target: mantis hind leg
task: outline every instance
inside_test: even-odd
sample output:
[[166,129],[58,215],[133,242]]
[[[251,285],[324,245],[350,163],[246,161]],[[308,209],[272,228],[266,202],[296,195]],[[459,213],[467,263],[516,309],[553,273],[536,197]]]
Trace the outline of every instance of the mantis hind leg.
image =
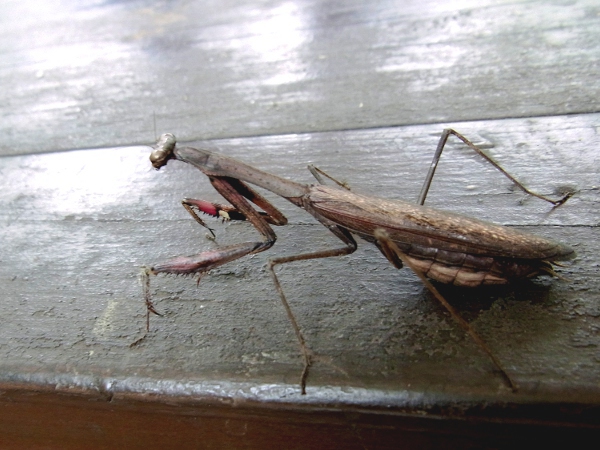
[[509,388],[515,393],[518,388],[516,384],[507,373],[499,361],[485,342],[471,326],[469,323],[464,320],[450,303],[446,300],[429,280],[425,276],[422,272],[418,270],[404,252],[401,251],[385,230],[379,228],[374,231],[374,236],[381,251],[386,257],[395,267],[399,268],[405,265],[411,269],[421,280],[426,287],[450,314],[455,321],[460,325],[480,348],[485,352],[496,367]]
[[557,207],[566,202],[570,197],[574,195],[574,192],[569,192],[558,200],[554,200],[530,190],[521,183],[504,169],[492,158],[485,153],[478,147],[463,135],[452,129],[445,129],[442,133],[427,175],[419,196],[417,203],[423,205],[431,185],[432,180],[438,165],[441,155],[450,135],[454,135],[498,170],[520,189],[530,195],[548,202]]

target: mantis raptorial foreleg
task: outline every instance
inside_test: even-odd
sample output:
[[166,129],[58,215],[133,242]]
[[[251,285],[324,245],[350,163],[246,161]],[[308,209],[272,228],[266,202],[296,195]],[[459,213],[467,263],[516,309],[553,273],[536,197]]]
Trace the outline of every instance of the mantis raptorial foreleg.
[[[232,203],[232,207],[225,206],[221,215],[218,210],[220,205],[193,199],[184,199],[183,205],[199,224],[209,229],[196,213],[195,208],[218,217],[227,218],[227,210],[251,221],[263,238],[263,241],[236,244],[205,252],[196,255],[176,257],[155,266],[142,268],[142,281],[144,288],[144,295],[147,307],[147,331],[149,331],[149,313],[158,314],[151,301],[149,289],[149,277],[160,273],[173,274],[196,274],[201,275],[219,266],[249,254],[261,252],[271,247],[276,240],[276,236],[268,222],[283,226],[288,220],[273,206],[269,202],[240,180],[228,177],[211,177],[210,181],[214,188],[226,199]],[[256,211],[250,204],[247,199],[261,207],[265,212]]]

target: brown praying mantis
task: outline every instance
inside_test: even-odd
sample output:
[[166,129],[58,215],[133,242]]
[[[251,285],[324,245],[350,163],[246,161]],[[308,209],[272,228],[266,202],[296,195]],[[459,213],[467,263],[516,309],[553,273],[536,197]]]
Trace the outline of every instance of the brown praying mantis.
[[[150,158],[154,168],[159,169],[173,159],[191,164],[204,173],[214,187],[231,205],[225,205],[187,198],[181,202],[196,221],[213,232],[199,216],[199,212],[229,220],[245,220],[250,222],[262,236],[260,241],[239,243],[185,257],[177,257],[160,264],[142,269],[145,302],[147,306],[147,332],[150,312],[158,314],[151,301],[149,275],[164,274],[203,274],[230,261],[270,249],[277,239],[271,225],[287,225],[287,218],[248,184],[252,184],[275,193],[308,212],[343,242],[341,247],[290,256],[270,258],[268,268],[301,348],[304,364],[300,384],[304,395],[312,356],[286,298],[274,268],[278,265],[296,261],[352,254],[357,249],[356,235],[375,245],[395,268],[410,267],[458,323],[490,358],[509,387],[515,392],[517,386],[482,339],[446,300],[429,280],[467,287],[502,284],[542,274],[555,275],[552,264],[575,257],[574,251],[566,245],[502,226],[423,206],[442,151],[450,135],[454,135],[492,164],[526,193],[559,206],[574,194],[570,192],[557,201],[533,192],[520,183],[470,141],[454,130],[445,129],[441,137],[417,204],[362,195],[351,192],[347,187],[316,167],[308,167],[320,184],[310,185],[297,183],[260,170],[238,160],[207,150],[177,146],[173,134],[163,134],[154,146]],[[336,182],[338,186],[325,186],[323,176]],[[256,211],[251,202],[262,210]]]

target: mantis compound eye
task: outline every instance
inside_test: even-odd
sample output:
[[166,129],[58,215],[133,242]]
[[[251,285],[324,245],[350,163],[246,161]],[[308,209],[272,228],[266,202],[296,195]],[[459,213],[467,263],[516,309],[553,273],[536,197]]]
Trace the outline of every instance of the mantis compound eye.
[[154,146],[153,145],[153,150],[150,156],[150,160],[154,168],[158,169],[166,164],[168,160],[172,158],[176,143],[176,139],[174,135],[169,133],[161,135]]

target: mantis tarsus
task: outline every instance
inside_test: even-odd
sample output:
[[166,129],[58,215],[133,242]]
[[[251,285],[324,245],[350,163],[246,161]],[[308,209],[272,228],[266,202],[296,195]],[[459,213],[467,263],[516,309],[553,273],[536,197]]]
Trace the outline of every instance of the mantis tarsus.
[[[376,245],[386,258],[398,269],[405,265],[412,269],[458,323],[490,358],[509,387],[515,392],[517,386],[485,343],[474,330],[443,297],[428,279],[468,287],[507,283],[515,279],[532,277],[543,273],[554,275],[552,264],[572,258],[576,254],[570,247],[547,239],[467,217],[422,206],[442,151],[449,136],[454,135],[486,159],[525,192],[558,206],[570,199],[571,193],[556,201],[528,190],[471,142],[456,131],[447,129],[443,133],[417,204],[355,194],[321,170],[308,166],[320,184],[312,185],[297,183],[257,169],[247,164],[218,153],[189,147],[178,147],[172,134],[163,134],[154,146],[150,157],[153,167],[158,169],[174,159],[189,163],[207,175],[212,185],[232,205],[225,205],[187,198],[181,202],[196,221],[210,230],[199,216],[199,212],[229,220],[248,220],[262,236],[261,241],[240,243],[186,257],[177,257],[152,267],[144,267],[142,272],[147,313],[147,331],[149,327],[149,312],[158,314],[151,301],[149,282],[150,274],[201,274],[246,255],[266,251],[276,242],[276,236],[270,225],[286,225],[287,219],[274,206],[247,184],[253,184],[283,197],[312,215],[342,241],[342,247],[283,257],[269,259],[268,267],[301,348],[304,362],[300,383],[303,395],[312,358],[274,269],[275,265],[304,260],[352,254],[357,248],[354,234]],[[324,185],[322,175],[336,182],[338,187]],[[263,210],[258,212],[249,202]]]

